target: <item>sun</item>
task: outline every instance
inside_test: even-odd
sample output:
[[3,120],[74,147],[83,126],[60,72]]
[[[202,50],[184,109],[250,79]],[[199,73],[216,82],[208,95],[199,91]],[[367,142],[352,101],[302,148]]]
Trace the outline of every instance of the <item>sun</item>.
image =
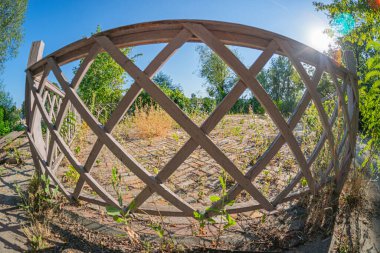
[[334,44],[334,42],[332,38],[331,38],[326,34],[324,32],[325,29],[322,27],[316,27],[309,30],[308,39],[309,43],[308,41],[309,46],[310,46],[315,49],[322,52],[328,50],[329,46]]

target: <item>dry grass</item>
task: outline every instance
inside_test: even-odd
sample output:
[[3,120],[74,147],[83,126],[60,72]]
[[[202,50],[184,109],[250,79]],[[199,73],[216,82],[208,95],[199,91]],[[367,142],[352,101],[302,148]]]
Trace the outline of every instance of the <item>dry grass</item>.
[[144,107],[136,110],[133,120],[137,132],[137,136],[140,138],[150,139],[156,137],[165,137],[174,126],[174,122],[172,118],[163,110],[159,108],[155,108],[153,105],[148,107]]
[[51,236],[51,231],[48,225],[40,222],[36,220],[29,225],[31,226],[23,226],[22,230],[29,242],[32,250],[35,251],[43,249],[47,247],[48,245],[47,241]]

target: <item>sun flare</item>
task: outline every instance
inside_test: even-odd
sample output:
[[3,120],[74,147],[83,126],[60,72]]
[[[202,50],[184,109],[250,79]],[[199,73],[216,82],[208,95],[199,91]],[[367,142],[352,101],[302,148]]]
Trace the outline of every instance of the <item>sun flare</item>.
[[327,51],[330,45],[333,45],[334,43],[333,39],[328,36],[328,35],[324,33],[324,28],[320,27],[316,27],[318,28],[314,28],[310,29],[309,34],[309,46],[310,46],[319,51],[324,52],[322,51]]

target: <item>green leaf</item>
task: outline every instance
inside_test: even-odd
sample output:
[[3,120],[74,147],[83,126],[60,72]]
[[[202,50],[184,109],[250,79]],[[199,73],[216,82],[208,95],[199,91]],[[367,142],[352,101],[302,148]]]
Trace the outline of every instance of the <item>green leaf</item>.
[[111,216],[120,215],[120,211],[121,211],[118,207],[110,206],[106,206],[106,208],[107,214]]
[[114,217],[113,215],[113,220],[118,223],[124,223],[124,219],[116,215]]
[[198,211],[194,211],[193,214],[194,218],[198,220],[201,219],[201,215]]
[[220,197],[215,195],[211,195],[209,198],[211,202],[214,202],[212,203],[219,201],[221,198]]

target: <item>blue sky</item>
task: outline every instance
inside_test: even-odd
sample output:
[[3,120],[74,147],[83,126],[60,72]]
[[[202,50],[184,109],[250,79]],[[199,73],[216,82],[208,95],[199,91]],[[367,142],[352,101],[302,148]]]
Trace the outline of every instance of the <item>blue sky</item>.
[[[159,1],[147,0],[102,0],[83,0],[79,1],[69,0],[29,0],[24,27],[25,35],[24,41],[16,58],[9,61],[5,64],[5,70],[1,77],[6,89],[13,97],[18,106],[24,101],[25,68],[31,43],[37,40],[43,40],[45,44],[44,56],[48,54],[95,31],[97,25],[101,26],[103,30],[125,25],[143,22],[167,19],[203,19],[233,22],[257,27],[281,34],[317,48],[323,50],[322,30],[328,27],[328,21],[324,14],[315,11],[311,1],[299,0],[234,0],[163,0]],[[170,75],[176,83],[180,83],[187,95],[194,93],[205,95],[204,81],[197,74],[198,56],[194,51],[195,45],[188,44],[172,57],[162,71]],[[132,54],[143,53],[143,57],[138,57],[137,64],[142,69],[164,45],[152,45],[134,48]],[[257,53],[239,48],[238,52],[245,64],[250,65],[255,58]],[[72,68],[78,63],[74,63],[62,68],[69,80],[72,76]]]

